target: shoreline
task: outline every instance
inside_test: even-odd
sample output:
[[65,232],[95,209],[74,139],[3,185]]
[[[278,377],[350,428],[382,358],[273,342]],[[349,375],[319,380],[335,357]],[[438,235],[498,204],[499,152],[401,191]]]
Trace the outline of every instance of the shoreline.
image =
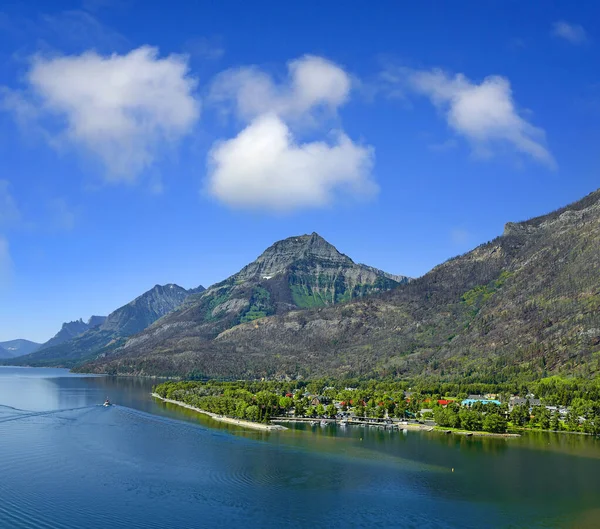
[[254,429],[264,431],[279,431],[286,430],[288,429],[280,425],[264,424],[254,422],[241,419],[237,419],[220,415],[200,409],[179,401],[164,398],[156,393],[151,393],[152,396],[164,402],[180,406],[187,409],[206,415],[217,421],[240,426],[251,429]]
[[518,433],[509,432],[499,433],[480,431],[472,431],[436,426],[433,430],[445,434],[453,434],[472,437],[483,437],[506,438],[518,438],[522,435]]
[[[427,424],[394,422],[387,425],[357,420],[358,421],[348,421],[348,426],[360,426],[384,428],[390,426],[394,429],[403,430],[408,430],[426,432],[435,432],[443,434],[453,434],[470,437],[515,438],[521,437],[521,434],[515,433],[496,433],[480,431],[472,431],[448,428],[437,426],[427,425]],[[331,424],[338,424],[339,421],[332,419],[298,418],[286,418],[279,417],[272,419],[272,422],[305,423],[315,421],[320,422],[323,420]]]

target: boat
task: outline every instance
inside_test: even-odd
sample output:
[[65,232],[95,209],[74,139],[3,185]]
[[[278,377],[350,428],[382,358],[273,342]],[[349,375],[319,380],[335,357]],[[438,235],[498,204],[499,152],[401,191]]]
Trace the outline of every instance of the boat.
[[112,405],[111,404],[108,398],[109,397],[107,397],[103,405],[104,407],[108,407]]

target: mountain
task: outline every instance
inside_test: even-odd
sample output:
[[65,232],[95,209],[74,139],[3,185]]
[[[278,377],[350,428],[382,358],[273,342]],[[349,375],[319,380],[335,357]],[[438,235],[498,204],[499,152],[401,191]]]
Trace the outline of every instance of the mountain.
[[[358,376],[413,376],[484,382],[532,379],[554,374],[593,376],[600,373],[600,190],[560,210],[523,222],[506,224],[503,234],[463,255],[450,259],[420,278],[373,297],[356,299],[352,302],[302,311],[284,311],[258,306],[260,294],[233,295],[240,275],[216,286],[174,314],[130,340],[113,356],[91,362],[85,369],[96,372],[187,375],[191,372],[212,376],[250,377],[347,375]],[[273,274],[273,279],[253,281],[251,291],[259,286],[270,294],[277,267],[268,259],[260,259],[242,272],[258,271],[258,278]],[[209,322],[229,310],[237,314],[225,325],[213,325],[214,339],[207,342]],[[292,287],[305,284],[292,271],[286,270],[291,298],[301,292],[308,300],[307,289],[293,291]],[[259,312],[272,315],[249,322]],[[326,289],[328,300],[332,290]]]
[[0,346],[0,359],[7,359],[12,358],[12,356],[10,352]]
[[[20,363],[31,365],[73,365],[90,355],[99,354],[115,348],[122,344],[126,337],[141,331],[161,317],[175,309],[191,294],[203,291],[203,286],[189,291],[177,285],[169,284],[164,286],[158,285],[105,317],[92,316],[87,324],[80,320],[63,325],[63,329],[53,340],[60,336],[61,341],[49,346],[45,345],[38,351],[19,359]],[[71,331],[71,337],[66,336]]]
[[63,323],[60,331],[52,338],[43,344],[38,349],[40,350],[47,349],[64,343],[84,333],[85,332],[102,324],[106,318],[102,316],[91,316],[87,323],[81,319]]
[[209,343],[223,332],[238,325],[250,322],[253,326],[268,316],[280,315],[299,309],[322,308],[393,289],[409,282],[409,278],[402,276],[392,276],[375,268],[355,263],[316,233],[291,237],[275,243],[261,254],[257,259],[232,276],[201,293],[190,296],[181,307],[151,326],[142,333],[131,338],[114,353],[137,357],[147,355],[180,354],[193,359],[195,350]]
[[3,342],[0,342],[0,358],[12,358],[25,355],[33,352],[39,348],[42,344],[23,339],[17,339]]
[[91,316],[88,321],[87,323],[88,327],[88,330],[99,326],[103,324],[105,321],[107,317],[105,316]]

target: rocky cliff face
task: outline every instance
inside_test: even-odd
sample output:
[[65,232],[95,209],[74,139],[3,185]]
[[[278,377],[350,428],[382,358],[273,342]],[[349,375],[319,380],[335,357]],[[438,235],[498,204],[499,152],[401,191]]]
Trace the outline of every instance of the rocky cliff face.
[[88,329],[92,329],[101,325],[106,321],[107,317],[105,316],[99,316],[93,315],[95,316],[91,316],[87,323],[88,325]]
[[[593,376],[600,374],[600,190],[577,202],[547,215],[524,222],[508,224],[503,235],[437,267],[419,279],[372,297],[356,297],[352,302],[300,311],[275,309],[267,318],[231,318],[230,325],[208,340],[207,321],[226,310],[239,315],[258,299],[235,294],[235,277],[210,289],[210,312],[199,299],[181,311],[185,318],[169,317],[131,340],[116,355],[89,365],[88,370],[153,374],[184,374],[194,371],[207,375],[240,377],[349,375],[382,376],[412,375],[451,378],[456,380],[488,382],[526,377],[537,378],[557,373]],[[292,263],[283,271],[271,257],[244,270],[257,270],[253,276],[274,272],[274,277],[259,284],[264,290],[277,277],[287,277],[292,303],[294,285],[316,282],[317,287],[304,297],[334,300],[339,289],[333,284],[320,285],[318,273],[309,278],[294,278],[298,265]],[[340,257],[326,251],[327,258],[311,269],[332,272],[345,266],[340,260],[331,268],[326,262]],[[349,275],[354,282],[362,271],[353,270]],[[295,242],[284,246],[300,248]]]
[[73,321],[63,323],[63,324],[59,332],[52,338],[40,346],[40,350],[59,345],[72,339],[86,332],[91,327],[81,319]]
[[[247,295],[250,285],[260,285],[269,292],[268,300],[264,300],[264,310],[270,314],[284,312],[293,308],[303,308],[329,305],[352,299],[370,293],[388,290],[409,279],[402,276],[396,276],[400,281],[392,279],[391,275],[372,267],[354,263],[349,257],[341,253],[332,245],[316,233],[294,237],[277,242],[266,250],[255,260],[229,279],[210,288],[201,298],[208,299],[214,292],[227,297],[228,306],[251,306]],[[249,303],[230,303],[234,299],[243,299]],[[242,297],[236,298],[236,292],[240,293]]]
[[159,285],[148,291],[126,305],[116,310],[109,315],[99,328],[103,331],[107,331],[122,336],[129,336],[141,331],[161,317],[178,307],[190,295],[187,290],[175,284],[168,284],[163,286]]
[[93,316],[86,325],[82,320],[64,325],[60,333],[60,340],[50,345],[46,344],[39,350],[20,359],[20,363],[26,363],[30,365],[72,365],[89,356],[96,354],[102,354],[122,345],[127,337],[143,330],[161,317],[177,308],[192,292],[202,292],[202,287],[189,291],[175,284],[157,285],[134,300],[111,313],[108,317]]

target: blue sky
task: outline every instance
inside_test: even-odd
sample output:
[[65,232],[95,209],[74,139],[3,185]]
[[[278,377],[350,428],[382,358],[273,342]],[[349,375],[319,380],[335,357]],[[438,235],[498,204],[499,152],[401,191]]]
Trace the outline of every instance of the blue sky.
[[598,188],[600,118],[600,5],[596,2],[293,2],[173,2],[90,0],[79,2],[2,3],[0,18],[0,341],[20,337],[44,341],[56,332],[62,322],[107,313],[158,283],[174,282],[186,287],[207,286],[236,272],[279,238],[316,231],[354,259],[394,273],[419,276],[444,260],[499,235],[505,222],[523,220],[571,202]]

